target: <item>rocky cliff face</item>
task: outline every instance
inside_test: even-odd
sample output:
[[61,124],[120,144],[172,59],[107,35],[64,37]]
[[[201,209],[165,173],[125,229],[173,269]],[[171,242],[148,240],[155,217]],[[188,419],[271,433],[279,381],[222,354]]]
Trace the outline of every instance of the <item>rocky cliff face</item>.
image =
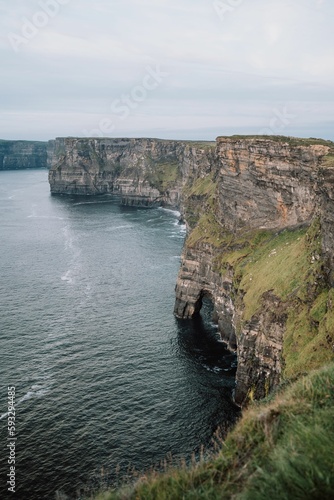
[[52,167],[49,177],[51,193],[92,195],[110,193],[120,194],[124,204],[149,206],[156,204],[179,205],[183,184],[192,171],[205,162],[205,146],[177,141],[166,141],[151,139],[85,139],[61,138],[54,141],[51,163]]
[[6,141],[0,140],[0,170],[26,169],[27,168],[47,168],[47,143],[30,141]]
[[216,147],[209,143],[192,143],[146,139],[57,139],[51,146],[51,168],[49,178],[52,193],[87,194],[120,193],[123,203],[144,205],[165,204],[179,206],[188,228],[176,290],[175,314],[180,318],[190,318],[199,312],[204,295],[211,297],[222,337],[238,355],[237,383],[235,397],[239,405],[249,398],[261,398],[280,382],[283,373],[290,377],[302,369],[304,352],[314,368],[317,358],[326,359],[333,356],[334,319],[331,315],[333,299],[331,289],[334,282],[334,178],[333,143],[319,140],[305,140],[277,137],[228,137],[217,139]]
[[[208,295],[212,298],[223,339],[233,348],[237,349],[238,359],[237,382],[235,398],[240,405],[248,398],[261,398],[279,383],[286,368],[285,353],[285,341],[294,329],[314,339],[321,330],[321,335],[330,336],[331,326],[320,328],[320,320],[316,325],[311,316],[311,310],[322,291],[332,285],[334,220],[333,215],[333,169],[330,165],[333,144],[322,141],[308,141],[279,138],[218,138],[211,187],[205,196],[198,196],[200,185],[184,199],[185,213],[193,217],[193,208],[197,206],[193,229],[186,242],[176,288],[175,314],[181,318],[192,317],[200,308],[203,295]],[[323,252],[315,249],[318,236],[310,236],[301,227],[308,227],[319,216],[321,221],[321,237]],[[328,345],[322,344],[329,358],[334,350]],[[290,283],[294,283],[290,297],[286,297],[285,289],[290,289]],[[292,248],[297,253],[289,255],[283,244]],[[291,320],[293,307],[298,311],[297,319]],[[290,230],[288,241],[284,240],[284,230]],[[279,282],[283,275],[286,279],[285,285]],[[287,372],[291,374],[293,370],[289,364]],[[332,278],[329,283],[326,274]]]
[[220,183],[219,188],[220,208],[224,216],[224,223],[231,231],[237,231],[245,227],[250,228],[275,228],[292,226],[312,220],[317,200],[316,188],[318,179],[321,160],[329,151],[329,147],[324,145],[311,145],[293,144],[262,139],[240,140],[230,140],[218,138],[217,151],[220,167]]

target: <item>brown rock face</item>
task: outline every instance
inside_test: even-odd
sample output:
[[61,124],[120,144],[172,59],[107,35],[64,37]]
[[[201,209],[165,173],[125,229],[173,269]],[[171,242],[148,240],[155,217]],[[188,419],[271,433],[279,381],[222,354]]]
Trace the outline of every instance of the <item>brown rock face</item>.
[[329,281],[332,287],[334,287],[334,160],[332,165],[327,165],[326,168],[321,168],[319,173],[318,192],[320,197],[322,220],[322,244],[326,269]]
[[53,166],[50,171],[49,180],[52,194],[67,194],[90,195],[113,193],[120,194],[124,204],[149,206],[156,204],[179,205],[182,186],[185,180],[197,166],[203,162],[205,151],[194,143],[186,143],[179,141],[167,141],[151,139],[89,139],[59,138],[54,141],[52,159]]
[[272,141],[268,139],[232,140],[218,138],[217,145],[217,153],[220,165],[219,176],[219,186],[220,208],[223,215],[223,222],[232,232],[244,228],[273,228],[294,226],[312,220],[317,202],[316,187],[321,159],[329,150],[328,146],[318,145],[305,146],[301,145],[292,146],[288,143]]

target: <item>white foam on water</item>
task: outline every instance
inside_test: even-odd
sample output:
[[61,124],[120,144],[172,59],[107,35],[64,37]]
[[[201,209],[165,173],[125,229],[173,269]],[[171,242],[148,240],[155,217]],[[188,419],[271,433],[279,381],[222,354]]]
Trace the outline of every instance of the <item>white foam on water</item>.
[[62,277],[61,275],[61,280],[66,282],[70,284],[74,283],[73,282],[73,278],[71,276],[72,271],[70,270],[68,270]]
[[217,374],[222,372],[223,370],[222,368],[218,367],[211,367],[207,365],[203,364],[202,366],[208,371],[212,373],[216,373]]
[[[49,391],[50,387],[46,387],[42,385],[38,384],[33,384],[26,394],[17,401],[15,407],[17,408],[18,405],[23,403],[35,397],[38,398],[42,397]],[[8,411],[0,416],[0,420],[2,420],[6,418],[9,414]]]
[[28,391],[27,394],[20,399],[17,404],[19,404],[25,401],[32,399],[35,393],[33,392],[35,391]]
[[104,229],[109,232],[110,232],[121,229],[127,229],[135,227],[131,225],[120,225],[122,226],[118,226]]
[[105,201],[98,201],[82,202],[78,202],[73,204],[72,206],[88,205],[93,204],[100,204],[111,203],[111,200],[107,200]]
[[70,258],[68,263],[69,269],[61,276],[61,280],[69,284],[73,284],[75,281],[74,276],[78,274],[81,266],[80,260],[81,250],[76,244],[76,239],[71,230],[70,225],[65,225],[62,230],[64,237],[64,243],[65,249],[69,254]]
[[162,210],[173,214],[177,217],[180,217],[181,215],[181,213],[179,211],[175,210],[162,207],[159,207],[158,210]]
[[35,393],[36,398],[40,398],[44,396],[48,393],[50,388],[45,388],[40,390]]
[[65,239],[65,248],[68,249],[72,250],[74,247],[73,242],[74,244],[74,240],[70,232],[70,228],[67,226],[66,226],[62,229]]
[[37,219],[49,219],[64,220],[64,218],[63,217],[55,216],[49,216],[37,215],[33,214],[26,217],[29,219],[32,219],[30,218]]

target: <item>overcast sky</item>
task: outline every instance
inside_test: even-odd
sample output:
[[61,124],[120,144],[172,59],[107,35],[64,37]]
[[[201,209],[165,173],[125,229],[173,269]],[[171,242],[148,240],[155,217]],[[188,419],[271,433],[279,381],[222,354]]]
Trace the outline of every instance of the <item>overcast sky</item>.
[[0,0],[1,101],[0,138],[45,140],[60,136],[152,137],[186,139],[214,139],[219,135],[268,133],[334,139],[334,28],[334,0],[25,0],[24,0]]

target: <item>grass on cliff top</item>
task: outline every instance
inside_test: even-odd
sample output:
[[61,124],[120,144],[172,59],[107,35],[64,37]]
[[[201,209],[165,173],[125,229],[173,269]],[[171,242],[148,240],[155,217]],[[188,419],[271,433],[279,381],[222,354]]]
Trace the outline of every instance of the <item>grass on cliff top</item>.
[[249,140],[257,139],[277,142],[282,143],[287,143],[291,146],[300,146],[323,145],[332,148],[334,147],[334,142],[328,140],[316,138],[302,138],[286,136],[264,135],[234,135],[230,136],[221,136],[217,137],[217,141],[221,139],[226,139],[239,141],[240,140]]
[[334,492],[334,364],[330,364],[287,387],[269,401],[254,404],[247,410],[232,432],[230,432],[218,453],[209,459],[189,467],[185,466],[162,473],[151,473],[141,478],[136,484],[98,495],[95,500],[195,500],[199,499],[214,500],[222,499],[273,500],[291,500],[332,499]]
[[214,149],[216,146],[216,141],[180,141],[183,143],[187,145],[192,147],[194,146],[198,148],[206,150],[210,149]]

